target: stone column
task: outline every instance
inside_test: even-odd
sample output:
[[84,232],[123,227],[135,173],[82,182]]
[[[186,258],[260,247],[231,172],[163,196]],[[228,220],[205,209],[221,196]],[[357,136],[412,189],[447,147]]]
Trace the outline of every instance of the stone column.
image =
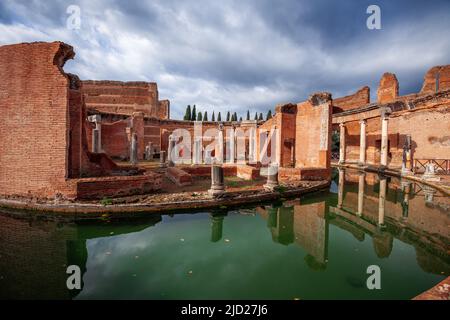
[[149,142],[147,146],[145,148],[145,159],[147,160],[151,160],[153,157],[153,147],[151,142]]
[[193,159],[193,164],[196,165],[201,164],[202,160],[201,139],[196,138],[194,142]]
[[340,143],[339,164],[341,164],[345,163],[345,127],[344,123],[341,123],[339,124],[340,128]]
[[233,128],[231,128],[229,138],[229,159],[229,163],[235,163],[235,162],[236,154],[235,156],[236,151],[235,134],[235,129]]
[[384,226],[385,209],[385,205],[387,186],[387,181],[386,177],[380,177],[379,199],[378,218],[378,225],[380,226]]
[[380,164],[382,168],[386,168],[387,167],[388,153],[388,119],[389,119],[387,115],[382,115],[381,126],[381,162]]
[[218,137],[219,143],[218,150],[216,150],[216,154],[215,155],[216,161],[220,163],[221,164],[223,164],[224,145],[224,141],[223,128],[221,125],[219,128]]
[[160,168],[164,168],[167,167],[166,158],[166,151],[161,150],[160,153],[160,161],[159,166]]
[[267,168],[267,181],[265,185],[263,186],[265,190],[272,191],[279,185],[278,180],[278,166],[273,164]]
[[172,134],[171,136],[170,134],[169,139],[169,143],[167,157],[168,161],[168,165],[169,167],[173,167],[175,165],[174,162],[173,155],[173,151],[175,148],[175,139]]
[[212,196],[217,196],[223,194],[225,191],[224,180],[223,167],[218,165],[212,165],[211,168],[211,187],[208,191],[208,193]]
[[132,135],[130,153],[130,162],[132,165],[136,165],[138,162],[138,138],[136,133],[133,133]]
[[359,161],[359,165],[362,166],[365,164],[366,158],[366,119],[365,121],[364,119],[360,121],[360,150]]
[[359,174],[358,193],[358,204],[357,215],[362,216],[363,212],[364,204],[364,198],[365,178],[365,174],[364,172],[360,172]]
[[101,145],[101,116],[99,115],[93,115],[88,117],[88,121],[94,123],[95,127],[92,132],[92,152],[95,153],[101,153],[102,148]]
[[410,135],[406,135],[406,138],[403,146],[402,163],[402,175],[411,175],[413,174],[412,169],[411,158],[411,154],[412,140]]
[[343,202],[343,197],[345,181],[345,172],[344,170],[339,168],[338,170],[339,172],[338,192],[338,202],[337,206],[340,210],[342,208]]
[[252,126],[249,130],[249,152],[248,159],[250,163],[255,163],[256,161],[256,151],[255,153],[256,145],[256,129],[253,127]]

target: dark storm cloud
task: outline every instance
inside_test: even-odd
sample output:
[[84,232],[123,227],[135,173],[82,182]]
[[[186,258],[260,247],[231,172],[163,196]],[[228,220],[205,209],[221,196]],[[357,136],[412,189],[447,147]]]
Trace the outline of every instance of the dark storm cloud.
[[[446,33],[450,28],[450,1],[368,1],[364,0],[342,1],[274,1],[264,0],[242,1],[184,1],[176,0],[154,1],[7,1],[0,2],[0,43],[42,40],[46,41],[61,40],[73,45],[77,54],[75,60],[67,64],[66,70],[78,74],[81,78],[158,81],[161,97],[171,99],[175,118],[181,116],[186,104],[196,104],[203,110],[238,111],[244,116],[246,109],[265,112],[279,102],[300,101],[315,91],[328,90],[336,96],[348,94],[365,85],[369,85],[374,95],[381,74],[386,71],[395,72],[399,78],[401,94],[419,90],[424,72],[434,64],[449,64],[450,41]],[[382,30],[368,30],[366,26],[366,9],[371,3],[381,6]],[[66,29],[67,7],[73,3],[81,8],[81,30]]]

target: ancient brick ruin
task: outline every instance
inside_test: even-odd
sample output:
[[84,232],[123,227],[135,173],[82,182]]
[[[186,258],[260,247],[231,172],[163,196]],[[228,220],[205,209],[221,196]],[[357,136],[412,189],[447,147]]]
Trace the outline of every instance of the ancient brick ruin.
[[[340,162],[394,169],[405,169],[411,172],[416,165],[417,161],[424,161],[435,160],[439,163],[450,159],[450,65],[431,68],[425,75],[423,86],[419,93],[399,97],[399,84],[395,75],[391,73],[386,73],[382,76],[377,93],[377,101],[371,104],[369,100],[362,104],[347,107],[348,102],[337,105],[338,109],[333,114],[333,124],[334,130],[340,130]],[[355,100],[360,100],[358,92],[355,96]],[[419,170],[424,168],[415,168]]]
[[[72,47],[61,42],[46,43],[39,42],[0,46],[0,109],[4,115],[0,125],[0,196],[7,197],[88,199],[151,193],[160,189],[165,174],[177,187],[192,184],[192,177],[211,176],[210,164],[217,161],[223,163],[223,174],[249,180],[268,175],[268,167],[276,166],[280,183],[307,180],[329,180],[331,175],[331,136],[333,130],[340,133],[340,164],[351,163],[379,168],[412,169],[414,159],[450,159],[450,66],[433,67],[427,72],[422,90],[416,94],[399,97],[399,84],[394,73],[385,73],[381,79],[375,104],[370,102],[370,89],[364,86],[352,95],[334,99],[326,92],[312,94],[305,102],[277,105],[274,117],[267,121],[217,122],[201,122],[171,120],[169,100],[159,100],[157,83],[79,80],[77,76],[65,73],[63,69],[64,63],[75,55]],[[142,168],[138,162],[157,159],[165,153],[168,161],[164,158],[161,167],[169,165],[169,169]],[[180,131],[187,132],[187,137],[180,136]],[[405,161],[405,149],[409,155]]]

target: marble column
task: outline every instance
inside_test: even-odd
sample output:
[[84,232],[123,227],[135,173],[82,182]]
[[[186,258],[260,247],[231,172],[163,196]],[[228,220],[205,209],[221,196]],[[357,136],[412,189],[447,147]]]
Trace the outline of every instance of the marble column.
[[359,165],[362,166],[365,164],[366,160],[366,120],[361,120],[360,123],[360,148],[359,161]]
[[236,153],[235,133],[235,129],[233,128],[230,129],[229,142],[228,144],[229,148],[229,153],[228,151],[229,157],[229,163],[235,163]]
[[272,191],[279,185],[278,180],[278,166],[274,164],[272,165],[270,165],[267,169],[267,180],[266,184],[264,184],[263,188],[269,191]]
[[380,177],[379,197],[378,219],[378,225],[380,226],[384,226],[385,210],[386,193],[387,189],[387,181],[386,177]]
[[403,146],[402,163],[402,175],[411,175],[413,174],[412,170],[411,157],[411,152],[412,142],[411,135],[406,135],[405,141]]
[[341,123],[339,124],[340,128],[340,137],[339,162],[341,164],[345,163],[345,127],[344,123]]
[[362,216],[363,212],[364,204],[364,199],[365,179],[365,174],[364,172],[360,172],[359,174],[358,191],[358,204],[357,215]]
[[381,160],[380,164],[382,168],[383,168],[387,167],[388,155],[388,119],[389,119],[387,115],[383,115],[381,121]]
[[169,139],[169,143],[167,157],[168,161],[168,165],[169,167],[173,167],[175,165],[174,162],[173,155],[175,147],[175,139],[172,134],[171,136],[170,134]]
[[132,135],[130,153],[130,162],[132,165],[136,165],[138,162],[138,138],[136,133],[133,133]]
[[92,132],[92,152],[95,153],[101,153],[102,148],[101,145],[101,116],[99,115],[93,115],[88,117],[88,121],[94,123],[95,127]]
[[220,127],[218,133],[218,147],[216,150],[215,158],[217,163],[223,164],[224,144],[224,138],[223,131],[223,127]]
[[338,192],[338,202],[337,206],[340,210],[342,207],[343,203],[343,199],[345,180],[345,171],[342,169],[338,169],[339,173]]
[[194,142],[193,160],[193,164],[196,165],[201,164],[202,162],[202,145],[201,147],[202,141],[198,138],[196,138]]
[[256,129],[252,127],[249,130],[249,156],[248,154],[249,159],[249,163],[253,164],[256,163],[256,155],[257,153],[255,152],[256,146]]
[[211,168],[211,187],[208,191],[209,194],[213,196],[217,196],[223,194],[225,191],[224,178],[223,167],[220,165],[212,165]]

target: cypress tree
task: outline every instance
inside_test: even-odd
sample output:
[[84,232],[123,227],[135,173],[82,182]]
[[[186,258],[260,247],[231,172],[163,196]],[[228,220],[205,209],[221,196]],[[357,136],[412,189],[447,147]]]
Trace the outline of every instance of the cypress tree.
[[247,112],[246,120],[250,120],[250,113],[248,109]]
[[258,120],[258,114],[256,111],[255,114],[254,120]]
[[243,121],[242,117],[240,117],[239,122],[242,122]]
[[191,107],[189,104],[186,108],[186,111],[183,119],[186,120],[191,120]]
[[227,123],[229,120],[230,122],[230,113],[228,110],[226,118]]
[[236,112],[234,112],[233,116],[234,120],[232,121],[238,121],[238,117]]
[[222,121],[221,116],[221,112],[218,113],[217,121],[220,122]]
[[197,121],[203,121],[202,116],[201,110],[200,112],[199,110],[197,117]]
[[211,121],[215,122],[215,112],[213,111],[212,117]]
[[208,121],[208,115],[206,110],[203,117],[203,121]]
[[192,113],[191,118],[192,121],[196,121],[197,119],[196,106],[194,105],[192,109]]
[[263,115],[264,114],[260,113],[258,121],[259,120],[263,120]]
[[272,118],[272,112],[273,111],[269,110],[266,117],[266,120],[268,120]]

